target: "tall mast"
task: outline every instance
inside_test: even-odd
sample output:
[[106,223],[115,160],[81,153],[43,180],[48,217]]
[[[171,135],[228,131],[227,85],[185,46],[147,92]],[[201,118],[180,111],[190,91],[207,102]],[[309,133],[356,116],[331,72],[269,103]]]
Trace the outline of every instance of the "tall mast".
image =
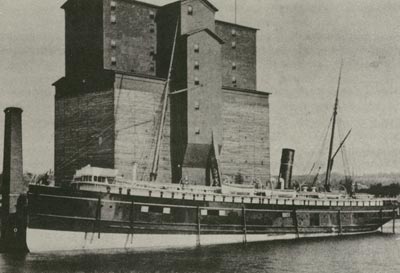
[[172,48],[171,56],[168,73],[167,79],[164,86],[164,90],[163,94],[164,96],[161,115],[160,125],[158,129],[157,139],[156,146],[153,159],[152,168],[150,175],[150,181],[155,181],[157,178],[158,167],[159,161],[161,141],[162,141],[163,131],[165,123],[165,118],[168,105],[168,99],[170,91],[170,83],[173,66],[173,62],[174,62],[177,39],[179,23],[179,18],[178,18],[175,31],[173,47]]
[[325,184],[325,189],[330,192],[330,179],[332,168],[331,169],[332,161],[332,156],[334,140],[335,132],[336,121],[338,106],[339,98],[339,94],[341,79],[342,70],[343,64],[343,60],[340,67],[340,68],[338,80],[338,84],[337,88],[336,97],[333,114],[333,118],[331,136],[330,140],[329,153],[327,162],[327,166]]

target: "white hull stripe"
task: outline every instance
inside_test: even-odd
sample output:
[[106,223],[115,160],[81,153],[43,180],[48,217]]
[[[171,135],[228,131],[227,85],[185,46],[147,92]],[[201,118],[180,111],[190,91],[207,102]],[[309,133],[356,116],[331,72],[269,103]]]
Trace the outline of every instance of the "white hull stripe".
[[[106,233],[100,234],[100,239],[97,233],[89,233],[65,231],[58,231],[28,228],[27,233],[27,242],[29,250],[33,253],[43,252],[64,251],[79,251],[107,249],[158,249],[175,248],[194,247],[199,245],[198,239],[198,235],[161,234],[120,234]],[[201,235],[199,244],[204,246],[209,245],[241,243],[245,241],[250,242],[280,240],[287,240],[297,238],[296,234],[287,234],[273,235],[259,234],[255,235],[251,234],[243,235],[219,235]],[[315,234],[299,234],[299,238],[310,237],[323,237],[338,236],[338,233],[317,233]],[[375,231],[370,232],[348,233],[342,235],[349,235],[371,233],[377,232]]]

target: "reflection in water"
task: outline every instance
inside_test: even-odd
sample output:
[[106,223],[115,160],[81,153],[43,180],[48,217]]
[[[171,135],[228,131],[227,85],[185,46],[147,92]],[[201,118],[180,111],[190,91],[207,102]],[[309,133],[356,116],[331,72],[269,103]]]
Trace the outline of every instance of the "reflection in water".
[[85,273],[162,272],[219,272],[223,273],[246,272],[305,272],[309,273],[318,272],[398,272],[400,268],[400,241],[396,240],[398,236],[389,234],[321,239],[308,239],[293,241],[255,243],[244,245],[232,245],[161,251],[133,252],[114,252],[78,253],[29,254],[25,256],[5,255],[0,255],[0,272],[22,272],[33,273],[68,272]]

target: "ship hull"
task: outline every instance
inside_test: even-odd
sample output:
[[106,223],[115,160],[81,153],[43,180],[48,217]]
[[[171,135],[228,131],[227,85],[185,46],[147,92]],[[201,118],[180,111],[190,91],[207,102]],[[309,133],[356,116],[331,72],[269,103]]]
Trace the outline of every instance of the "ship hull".
[[130,195],[121,193],[103,193],[84,191],[75,191],[41,187],[31,187],[28,197],[29,207],[27,241],[30,252],[106,249],[139,249],[181,247],[190,247],[202,245],[222,244],[318,237],[373,233],[395,216],[393,204],[382,201],[354,201],[279,199],[264,197],[236,197],[207,194],[185,193],[175,193],[151,190],[133,190]]

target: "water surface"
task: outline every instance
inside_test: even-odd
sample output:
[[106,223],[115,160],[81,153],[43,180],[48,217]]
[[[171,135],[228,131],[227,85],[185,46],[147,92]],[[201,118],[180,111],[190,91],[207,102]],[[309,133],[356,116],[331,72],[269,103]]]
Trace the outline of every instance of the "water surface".
[[219,272],[223,273],[262,272],[278,273],[283,272],[302,272],[307,273],[332,272],[389,273],[400,272],[400,235],[396,235],[387,233],[362,236],[325,238],[326,239],[305,239],[289,241],[252,243],[245,245],[240,244],[197,248],[191,249],[174,249],[162,251],[148,251],[77,253],[30,254],[23,256],[0,254],[0,272],[50,273],[54,272],[95,273],[120,273],[163,272],[168,273],[177,272],[188,273]]

